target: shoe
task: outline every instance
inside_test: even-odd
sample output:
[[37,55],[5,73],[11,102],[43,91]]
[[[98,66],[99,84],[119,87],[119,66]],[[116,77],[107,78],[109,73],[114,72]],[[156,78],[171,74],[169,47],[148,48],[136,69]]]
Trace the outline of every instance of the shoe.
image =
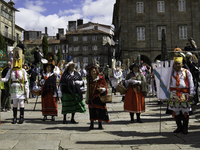
[[67,124],[67,121],[65,120],[63,120],[63,124]]
[[131,120],[130,123],[134,123],[134,120]]
[[98,127],[99,130],[103,130],[104,128],[101,126]]
[[93,130],[94,128],[94,127],[90,125],[89,130]]
[[89,130],[93,130],[94,128],[94,121],[91,121],[90,124]]
[[51,121],[55,121],[55,117],[53,115]]
[[78,122],[76,122],[73,118],[71,121],[72,124],[78,124]]
[[6,112],[11,112],[12,110],[13,109],[10,109],[6,110]]
[[19,124],[23,124],[24,120],[24,108],[20,108],[20,115]]
[[44,116],[43,121],[46,121],[47,120],[47,116]]
[[177,126],[177,129],[173,131],[175,132],[173,133],[178,133],[182,132],[183,127],[181,121],[181,116],[180,115],[176,115],[175,118]]
[[17,108],[14,108],[13,106],[13,120],[12,124],[16,124],[17,122]]

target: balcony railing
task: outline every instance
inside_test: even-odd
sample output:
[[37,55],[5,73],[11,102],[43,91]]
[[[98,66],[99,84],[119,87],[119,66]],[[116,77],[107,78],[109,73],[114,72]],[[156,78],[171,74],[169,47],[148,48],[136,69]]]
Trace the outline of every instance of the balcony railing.
[[18,38],[9,33],[4,31],[5,32],[1,32],[1,33],[4,37],[8,38],[17,42],[18,39],[16,39]]

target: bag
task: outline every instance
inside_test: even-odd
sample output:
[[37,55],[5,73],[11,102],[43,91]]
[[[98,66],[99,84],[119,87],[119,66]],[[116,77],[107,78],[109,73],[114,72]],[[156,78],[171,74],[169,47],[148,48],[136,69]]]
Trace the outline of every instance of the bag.
[[118,84],[116,88],[117,91],[121,93],[119,94],[126,94],[127,90],[127,88],[125,88],[122,84]]
[[111,103],[112,101],[112,95],[102,95],[104,96],[100,96],[100,99],[102,103]]

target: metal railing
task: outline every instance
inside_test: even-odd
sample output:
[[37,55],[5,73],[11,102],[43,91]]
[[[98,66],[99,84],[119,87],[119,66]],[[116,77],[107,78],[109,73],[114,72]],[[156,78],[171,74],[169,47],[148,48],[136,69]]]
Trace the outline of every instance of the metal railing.
[[17,37],[16,37],[9,33],[4,31],[3,33],[1,30],[1,34],[5,37],[6,37],[17,42]]

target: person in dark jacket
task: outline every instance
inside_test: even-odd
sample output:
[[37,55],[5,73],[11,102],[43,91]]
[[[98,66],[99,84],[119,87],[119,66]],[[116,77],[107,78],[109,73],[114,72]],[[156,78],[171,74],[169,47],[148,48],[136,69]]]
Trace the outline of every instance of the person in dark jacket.
[[[33,92],[33,88],[36,84],[35,83],[37,74],[35,70],[35,65],[32,65],[31,68],[28,73],[31,77],[30,78],[30,92],[32,93]],[[35,98],[36,96],[32,94],[32,97]]]
[[[4,110],[11,111],[11,99],[9,93],[9,83],[7,82],[4,83],[5,92],[4,96],[2,98],[2,104],[3,112]],[[2,78],[4,78],[11,67],[11,63],[10,60],[7,64],[6,68],[3,70],[2,74]]]

